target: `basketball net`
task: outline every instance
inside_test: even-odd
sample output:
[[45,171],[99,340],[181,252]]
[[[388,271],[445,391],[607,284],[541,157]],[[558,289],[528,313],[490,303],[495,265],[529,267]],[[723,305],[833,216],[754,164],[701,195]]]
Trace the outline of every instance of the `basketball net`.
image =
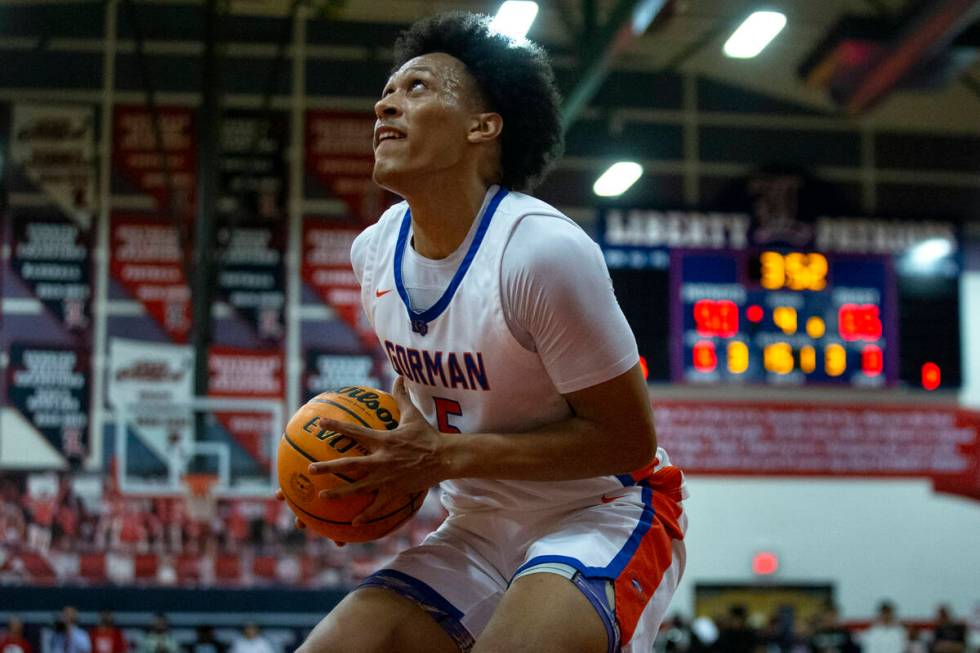
[[208,522],[214,519],[217,513],[217,505],[213,490],[218,478],[215,474],[200,473],[184,474],[182,479],[185,487],[185,504],[189,518],[194,521],[201,522]]

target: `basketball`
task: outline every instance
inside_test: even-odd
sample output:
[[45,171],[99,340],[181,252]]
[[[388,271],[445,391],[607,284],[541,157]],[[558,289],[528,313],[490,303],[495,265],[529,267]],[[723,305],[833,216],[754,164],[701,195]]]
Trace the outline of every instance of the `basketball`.
[[291,417],[280,439],[278,450],[278,480],[287,503],[296,516],[312,531],[339,542],[360,542],[373,540],[388,534],[417,512],[426,496],[424,491],[393,499],[380,516],[355,527],[351,521],[374,501],[374,495],[355,495],[339,499],[325,500],[319,496],[319,492],[359,480],[362,476],[343,472],[315,475],[308,473],[309,465],[313,462],[368,455],[371,449],[349,436],[319,427],[319,418],[326,417],[381,430],[396,428],[398,424],[399,412],[395,399],[387,393],[369,387],[351,386],[318,395],[305,404]]

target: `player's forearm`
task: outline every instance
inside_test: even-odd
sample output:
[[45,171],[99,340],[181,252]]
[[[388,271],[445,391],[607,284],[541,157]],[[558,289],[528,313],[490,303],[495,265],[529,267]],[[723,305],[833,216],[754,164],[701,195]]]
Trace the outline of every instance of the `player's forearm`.
[[605,429],[591,421],[578,417],[572,417],[525,433],[483,433],[446,436],[444,453],[448,478],[485,478],[540,481],[572,480],[606,475],[627,473],[646,466],[656,454],[656,439],[652,428],[641,427],[630,431]]

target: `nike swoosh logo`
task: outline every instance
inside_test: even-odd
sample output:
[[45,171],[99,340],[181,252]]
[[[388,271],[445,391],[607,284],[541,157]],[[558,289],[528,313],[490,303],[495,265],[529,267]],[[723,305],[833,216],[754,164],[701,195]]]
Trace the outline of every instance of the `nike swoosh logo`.
[[609,503],[614,501],[625,497],[627,495],[617,495],[612,497],[602,496],[601,498],[601,502],[604,503]]
[[388,289],[386,290],[376,290],[376,297],[379,298],[384,296],[392,291],[392,289]]

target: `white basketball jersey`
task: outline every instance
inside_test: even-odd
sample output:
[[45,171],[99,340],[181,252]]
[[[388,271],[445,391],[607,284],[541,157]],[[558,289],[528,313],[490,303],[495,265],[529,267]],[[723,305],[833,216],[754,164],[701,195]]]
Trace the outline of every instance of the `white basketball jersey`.
[[[364,308],[395,371],[403,376],[412,400],[433,426],[447,433],[520,432],[570,417],[570,407],[557,391],[537,353],[526,350],[513,336],[504,316],[500,283],[503,252],[515,228],[527,215],[548,216],[575,224],[553,207],[530,196],[500,188],[491,188],[468,250],[445,293],[431,308],[421,313],[414,311],[401,280],[401,266],[406,247],[411,247],[411,215],[405,202],[392,206],[371,229],[367,242],[361,292]],[[530,510],[599,495],[632,483],[629,477],[608,476],[582,480],[554,482],[472,479],[459,479],[443,482],[444,500],[451,511],[491,508]]]

